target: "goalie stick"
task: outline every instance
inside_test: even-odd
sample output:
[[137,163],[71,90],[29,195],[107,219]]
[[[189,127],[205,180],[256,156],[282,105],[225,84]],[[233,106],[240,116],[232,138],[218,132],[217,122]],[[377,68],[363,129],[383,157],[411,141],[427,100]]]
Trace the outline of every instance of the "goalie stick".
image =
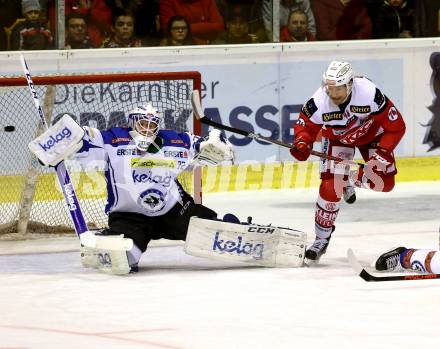
[[378,276],[374,275],[367,271],[367,269],[362,266],[357,259],[352,249],[347,249],[347,257],[349,262],[351,266],[362,279],[368,282],[396,281],[411,280],[417,280],[438,279],[440,278],[440,274],[422,274],[400,275],[396,275]]
[[[37,167],[32,164],[33,160],[28,169],[25,179],[25,183],[20,203],[19,216],[17,226],[17,230],[18,234],[25,234],[27,231],[28,225],[30,218],[32,206],[38,179],[38,172]],[[43,101],[43,109],[47,125],[51,123],[52,115],[55,99],[56,90],[54,85],[47,86],[45,97]],[[41,122],[40,125],[37,129],[37,137],[45,131],[45,130]]]
[[[245,136],[246,137],[267,142],[273,144],[288,148],[295,149],[295,146],[292,144],[286,143],[263,136],[255,133],[249,132],[236,128],[224,125],[211,120],[204,115],[200,101],[200,95],[198,90],[194,90],[192,93],[192,97],[191,99],[193,110],[195,117],[203,123],[214,127],[220,129]],[[345,161],[362,168],[364,167],[364,164],[352,161],[347,160],[320,152],[312,149],[310,153],[318,157],[339,162]]]
[[[130,250],[134,242],[130,239],[123,239],[125,238],[107,240],[109,239],[101,236],[97,236],[89,230],[86,223],[76,194],[68,172],[63,161],[55,167],[55,168],[58,179],[73,223],[75,231],[82,245],[92,248],[96,248],[112,250]],[[41,124],[44,130],[47,130],[49,127],[45,117],[44,112],[41,106],[39,98],[36,92],[30,72],[25,59],[23,55],[20,55],[20,60],[28,86],[40,119]]]

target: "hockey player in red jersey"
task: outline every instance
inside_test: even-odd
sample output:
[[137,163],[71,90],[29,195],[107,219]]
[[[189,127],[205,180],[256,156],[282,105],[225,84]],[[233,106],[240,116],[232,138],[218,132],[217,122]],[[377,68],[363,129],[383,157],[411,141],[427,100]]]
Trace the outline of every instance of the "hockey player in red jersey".
[[[393,152],[405,133],[405,123],[400,113],[389,98],[384,95],[368,78],[355,76],[349,63],[341,61],[332,61],[324,73],[322,85],[304,105],[294,128],[294,148],[289,152],[299,161],[307,160],[318,133],[322,131],[322,151],[329,155],[341,158],[348,161],[339,162],[323,159],[320,165],[321,182],[315,210],[315,227],[316,239],[306,252],[306,258],[317,262],[326,251],[331,235],[335,228],[335,221],[338,214],[341,197],[350,204],[355,201],[355,187],[369,188],[376,191],[387,192],[392,190],[395,182],[394,178],[397,171]],[[354,169],[348,165],[354,156],[357,147],[366,163],[364,168],[358,167]]]

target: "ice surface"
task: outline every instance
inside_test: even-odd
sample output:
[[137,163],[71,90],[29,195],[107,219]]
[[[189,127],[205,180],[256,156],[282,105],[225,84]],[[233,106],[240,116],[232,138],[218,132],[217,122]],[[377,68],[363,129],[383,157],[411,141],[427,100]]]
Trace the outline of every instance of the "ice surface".
[[[331,349],[438,347],[440,343],[439,319],[440,305],[440,280],[434,280],[367,283],[355,275],[346,260],[346,250],[351,247],[363,263],[371,263],[378,254],[391,247],[399,245],[437,249],[440,218],[440,182],[398,184],[392,193],[358,192],[358,201],[353,205],[342,204],[337,226],[328,251],[318,266],[293,269],[252,268],[236,264],[205,260],[185,255],[180,244],[151,247],[141,260],[141,268],[138,274],[121,277],[101,274],[81,268],[76,239],[56,239],[16,243],[0,241],[0,348],[123,348],[248,349],[276,349],[309,347]],[[312,242],[314,205],[317,193],[315,189],[208,194],[204,196],[206,204],[221,214],[232,211],[244,219],[250,214],[256,223],[288,226],[307,231]]]

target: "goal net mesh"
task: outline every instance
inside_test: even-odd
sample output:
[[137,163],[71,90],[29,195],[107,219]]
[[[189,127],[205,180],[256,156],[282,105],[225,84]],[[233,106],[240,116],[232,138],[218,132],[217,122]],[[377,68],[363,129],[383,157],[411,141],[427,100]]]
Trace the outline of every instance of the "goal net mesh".
[[[28,149],[28,143],[41,132],[39,117],[28,88],[24,79],[0,78],[0,239],[9,239],[34,238],[48,234],[70,234],[74,232],[70,216],[60,187],[54,169],[42,167]],[[159,110],[163,112],[163,123],[162,128],[199,133],[200,128],[196,125],[192,114],[191,93],[194,88],[200,88],[200,74],[190,71],[187,76],[183,73],[163,73],[150,73],[77,76],[34,78],[34,84],[46,117],[48,124],[53,124],[67,113],[82,126],[89,126],[101,129],[126,125],[128,112],[136,106],[150,102]],[[77,194],[82,211],[89,228],[103,228],[107,226],[107,217],[104,211],[106,200],[106,186],[103,174],[103,165],[98,163],[81,163],[67,159],[66,164]],[[185,172],[179,178],[186,191],[200,198],[199,173]]]

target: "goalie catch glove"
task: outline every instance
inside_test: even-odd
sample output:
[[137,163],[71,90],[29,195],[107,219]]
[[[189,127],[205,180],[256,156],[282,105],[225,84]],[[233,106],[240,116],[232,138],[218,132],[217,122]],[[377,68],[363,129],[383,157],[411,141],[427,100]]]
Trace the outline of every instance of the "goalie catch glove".
[[216,165],[224,161],[229,161],[234,162],[234,152],[232,144],[224,137],[218,129],[214,129],[209,132],[208,138],[203,141],[199,144],[199,151],[196,156],[197,162],[202,165]]
[[28,144],[30,151],[35,154],[39,161],[46,166],[55,166],[78,151],[82,147],[83,143],[84,129],[77,124],[68,114],[65,114],[59,121],[49,128],[42,134]]

